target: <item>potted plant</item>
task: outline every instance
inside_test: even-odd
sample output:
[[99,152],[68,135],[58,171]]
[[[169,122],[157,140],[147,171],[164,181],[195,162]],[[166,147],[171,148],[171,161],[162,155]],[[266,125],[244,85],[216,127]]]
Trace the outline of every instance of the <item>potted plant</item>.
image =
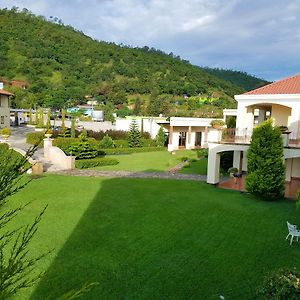
[[228,169],[228,174],[229,172],[230,177],[234,177],[235,176],[233,175],[238,173],[238,169],[234,167],[232,167]]
[[213,128],[218,129],[223,128],[221,127],[225,126],[225,122],[224,121],[220,119],[215,119],[217,120],[212,120],[210,124]]
[[4,139],[5,142],[7,142],[8,138],[11,134],[11,130],[10,129],[5,127],[6,128],[2,128],[1,130],[1,134]]
[[283,125],[279,126],[279,128],[282,133],[286,133],[288,131],[288,127]]

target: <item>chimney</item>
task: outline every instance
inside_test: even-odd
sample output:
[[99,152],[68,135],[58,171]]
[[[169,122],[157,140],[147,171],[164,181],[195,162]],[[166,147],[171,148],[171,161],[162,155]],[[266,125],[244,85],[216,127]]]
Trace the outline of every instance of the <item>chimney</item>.
[[0,89],[3,89],[4,86],[3,82],[0,82]]

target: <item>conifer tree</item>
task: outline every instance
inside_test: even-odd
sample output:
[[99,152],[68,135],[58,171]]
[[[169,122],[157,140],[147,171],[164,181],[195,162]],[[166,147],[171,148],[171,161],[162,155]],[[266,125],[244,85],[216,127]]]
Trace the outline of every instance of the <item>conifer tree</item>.
[[133,119],[130,125],[128,134],[127,138],[128,142],[130,148],[138,147],[142,147],[142,139],[141,134],[138,127],[137,121],[134,119]]
[[162,126],[161,126],[156,136],[156,145],[159,147],[163,147],[165,143],[166,138],[165,135],[164,131]]
[[249,192],[260,197],[261,198],[267,200],[272,200],[280,198],[283,196],[284,191],[285,169],[283,161],[283,144],[280,129],[272,126],[272,120],[269,119],[258,126],[254,129],[250,146],[248,152],[248,174],[246,180],[246,187]]

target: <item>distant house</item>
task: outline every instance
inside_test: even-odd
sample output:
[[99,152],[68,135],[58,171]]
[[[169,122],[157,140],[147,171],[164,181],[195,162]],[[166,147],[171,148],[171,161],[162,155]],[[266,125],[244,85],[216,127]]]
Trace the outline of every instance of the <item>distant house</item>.
[[240,95],[236,95],[235,99],[238,103],[236,123],[236,128],[228,129],[224,130],[218,142],[209,143],[208,175],[207,180],[208,183],[215,184],[219,182],[220,154],[226,151],[234,151],[233,165],[239,170],[239,173],[247,171],[247,153],[251,139],[253,128],[268,118],[272,118],[275,126],[282,126],[288,129],[283,135],[284,145],[284,156],[286,171],[286,181],[289,182],[293,179],[300,179],[300,75],[296,75],[270,84],[252,91]]
[[3,89],[3,85],[4,84],[0,85],[0,128],[9,127],[10,125],[10,112],[9,97],[13,95],[13,94]]

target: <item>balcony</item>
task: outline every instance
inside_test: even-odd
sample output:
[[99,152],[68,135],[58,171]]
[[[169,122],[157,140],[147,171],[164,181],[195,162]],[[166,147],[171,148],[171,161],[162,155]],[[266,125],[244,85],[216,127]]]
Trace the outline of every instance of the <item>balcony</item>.
[[[252,131],[245,129],[230,128],[226,128],[222,130],[220,137],[220,143],[225,144],[250,144],[251,141]],[[300,132],[285,132],[287,133],[282,133],[283,143],[284,147],[295,148],[300,148]]]

